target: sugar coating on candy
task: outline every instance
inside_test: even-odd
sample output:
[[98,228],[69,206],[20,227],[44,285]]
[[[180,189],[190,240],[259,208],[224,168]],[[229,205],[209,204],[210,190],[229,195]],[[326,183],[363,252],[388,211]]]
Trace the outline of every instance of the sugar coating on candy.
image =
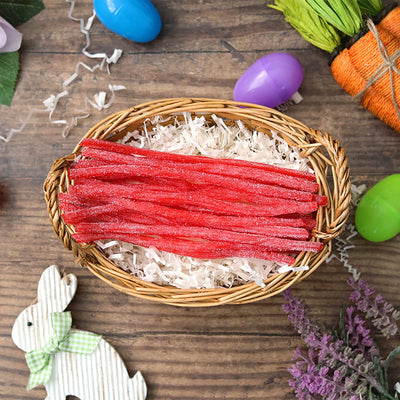
[[[246,165],[238,165],[237,162],[228,164],[229,159],[216,159],[197,156],[196,157],[179,155],[163,152],[157,152],[153,150],[148,154],[140,154],[140,149],[132,147],[128,148],[136,151],[137,154],[128,154],[128,150],[126,146],[104,141],[89,139],[84,139],[81,144],[88,147],[84,148],[82,152],[82,156],[94,158],[93,162],[93,166],[114,164],[115,165],[143,166],[148,168],[165,169],[174,169],[178,168],[187,174],[191,171],[201,172],[211,174],[215,174],[234,178],[249,179],[265,184],[274,185],[305,191],[314,192],[318,190],[318,183],[311,181],[309,176],[293,176],[289,175],[287,169],[284,170],[279,167],[258,163],[256,164],[245,161]],[[117,153],[116,151],[125,151],[125,153]],[[271,169],[261,169],[260,166]],[[103,149],[109,146],[107,150]],[[314,180],[315,176],[311,175]],[[82,168],[82,161],[80,165]]]
[[[162,117],[157,117],[151,121],[152,129],[145,123],[142,130],[129,133],[119,142],[142,148],[171,153],[243,160],[273,165],[311,174],[312,170],[308,166],[307,159],[301,157],[299,151],[290,147],[276,132],[272,132],[272,138],[261,132],[251,131],[240,121],[229,127],[222,118],[213,116],[214,123],[210,124],[202,116],[193,117],[188,113],[184,113],[182,122],[171,116],[166,120]],[[182,289],[228,287],[253,281],[263,286],[263,281],[276,273],[293,269],[284,263],[277,263],[270,261],[233,257],[214,260],[193,258],[158,250],[153,247],[146,248],[117,240],[104,240],[95,242],[115,264],[143,280],[163,285],[172,285]],[[108,164],[106,159],[103,163],[98,161],[90,164],[94,167]],[[314,222],[310,216],[305,216],[304,221],[312,226]],[[95,199],[86,199],[87,204],[93,204]],[[152,180],[154,178],[143,178],[144,182]]]

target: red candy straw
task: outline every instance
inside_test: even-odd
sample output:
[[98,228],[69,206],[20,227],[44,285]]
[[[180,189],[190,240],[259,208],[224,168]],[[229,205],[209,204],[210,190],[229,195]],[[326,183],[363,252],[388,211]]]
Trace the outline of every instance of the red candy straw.
[[[270,184],[305,191],[314,192],[318,190],[319,184],[303,178],[294,177],[280,172],[262,170],[258,168],[252,168],[248,166],[232,165],[229,166],[219,163],[216,158],[214,163],[180,163],[178,167],[183,168],[187,171],[196,171],[209,174],[213,174],[251,180],[266,184]],[[176,166],[176,162],[166,161],[159,158],[152,159],[145,157],[126,155],[97,149],[85,148],[82,152],[83,156],[92,158],[95,162],[99,163],[106,162],[110,164],[140,165],[150,168],[171,167]]]
[[187,204],[196,206],[200,206],[208,210],[233,215],[264,216],[274,216],[295,213],[307,213],[315,211],[318,206],[316,202],[302,202],[284,201],[267,206],[250,204],[238,202],[231,202],[222,200],[214,199],[202,194],[187,192],[178,193],[158,192],[151,190],[141,190],[136,188],[134,184],[131,189],[121,185],[103,185],[99,184],[88,193],[86,185],[71,186],[70,193],[86,199],[105,198],[119,198],[138,199],[144,201],[153,202],[168,206],[176,207],[182,204]]
[[208,174],[196,171],[187,171],[179,167],[161,167],[153,169],[146,166],[132,165],[109,165],[105,166],[101,166],[85,168],[76,168],[69,171],[69,177],[71,180],[85,178],[116,179],[130,177],[159,177],[179,179],[184,179],[191,182],[202,183],[206,183],[223,186],[229,188],[233,186],[237,189],[250,193],[255,193],[259,195],[302,201],[311,201],[314,196],[310,193],[271,185],[267,185],[237,178]]
[[235,165],[251,167],[274,172],[279,172],[285,175],[300,177],[311,181],[315,180],[315,176],[313,173],[285,168],[280,167],[267,164],[236,159],[218,159],[202,156],[185,155],[172,153],[162,152],[146,149],[136,147],[108,141],[96,139],[90,139],[86,138],[81,141],[80,145],[90,148],[101,149],[117,153],[144,156],[155,158],[160,158],[165,160],[169,160],[177,162],[198,162],[211,163],[216,162],[227,165]]
[[122,223],[98,223],[84,223],[75,224],[76,231],[82,233],[123,234],[155,235],[176,237],[181,238],[194,238],[217,241],[252,244],[257,245],[269,251],[287,252],[294,251],[309,251],[316,252],[321,249],[323,243],[306,241],[295,240],[242,233],[202,227],[190,226],[182,226],[160,225],[152,226],[140,224]]
[[270,236],[289,237],[300,239],[307,239],[309,236],[308,230],[299,227],[306,225],[301,219],[293,219],[269,217],[254,217],[224,216],[180,210],[148,202],[133,201],[122,199],[105,205],[87,208],[76,207],[68,205],[60,207],[64,212],[63,217],[66,223],[73,224],[92,219],[98,221],[105,220],[105,216],[108,215],[108,221],[114,214],[114,219],[120,220],[121,212],[125,213],[123,216],[133,222],[139,222],[137,218],[141,215],[156,217],[162,217],[167,224],[171,225],[184,224],[182,225],[205,226],[229,230]]
[[[239,257],[261,259],[274,261],[289,265],[293,264],[295,260],[291,257],[282,253],[268,251],[255,246],[244,246],[240,248],[236,246],[228,248],[229,242],[222,242],[210,241],[198,242],[167,237],[161,237],[155,238],[142,235],[126,235],[114,233],[112,239],[119,240],[145,247],[154,247],[161,251],[165,251],[180,255],[203,259],[217,259],[231,257]],[[76,233],[72,235],[75,240],[80,243],[84,242],[86,243],[98,240],[104,240],[109,238],[106,233],[88,234]]]
[[183,155],[143,149],[102,140],[84,139],[82,157],[73,164],[67,174],[74,184],[69,186],[67,194],[59,193],[59,203],[65,222],[74,226],[76,233],[72,236],[79,242],[109,239],[119,240],[174,253],[199,258],[215,258],[238,257],[267,259],[290,265],[295,261],[288,253],[293,254],[304,251],[318,252],[324,247],[322,243],[309,241],[309,229],[313,229],[316,223],[312,214],[318,207],[327,205],[328,199],[316,193],[319,187],[314,174],[249,161]]

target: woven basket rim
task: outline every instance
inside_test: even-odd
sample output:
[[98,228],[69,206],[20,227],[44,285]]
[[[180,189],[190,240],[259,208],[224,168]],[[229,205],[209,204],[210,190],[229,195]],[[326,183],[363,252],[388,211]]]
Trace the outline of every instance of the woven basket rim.
[[[55,231],[67,249],[71,250],[81,264],[86,267],[95,275],[113,287],[127,294],[167,304],[196,307],[229,304],[243,304],[267,298],[279,293],[311,274],[325,259],[331,251],[331,240],[340,233],[348,217],[351,197],[348,164],[344,149],[328,134],[309,128],[302,123],[276,110],[252,104],[218,99],[196,98],[169,98],[145,103],[111,114],[93,126],[84,137],[99,138],[110,140],[134,127],[139,127],[143,121],[158,115],[175,115],[186,111],[196,114],[208,115],[213,114],[234,120],[240,119],[248,126],[266,133],[275,129],[289,145],[300,149],[302,156],[308,157],[320,187],[320,193],[328,196],[328,207],[319,209],[317,213],[317,228],[313,231],[312,240],[324,242],[324,247],[320,253],[314,254],[303,252],[297,256],[295,266],[309,265],[309,271],[289,272],[275,275],[267,279],[263,288],[254,281],[230,288],[202,289],[180,289],[170,286],[162,286],[142,281],[119,268],[104,256],[101,250],[92,244],[78,244],[71,237],[72,227],[64,223],[61,211],[58,206],[58,192],[67,190],[69,183],[67,171],[69,166],[81,150],[79,142],[71,154],[54,161],[44,184],[44,192],[49,216]],[[327,177],[328,171],[331,175],[332,184],[328,183]]]

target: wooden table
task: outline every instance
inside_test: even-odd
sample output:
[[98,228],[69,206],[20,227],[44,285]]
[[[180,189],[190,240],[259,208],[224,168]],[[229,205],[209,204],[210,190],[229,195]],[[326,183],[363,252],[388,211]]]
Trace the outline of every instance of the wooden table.
[[[45,397],[44,387],[25,392],[28,372],[23,352],[15,347],[10,336],[12,325],[20,311],[35,300],[38,279],[45,267],[54,264],[77,275],[79,282],[78,292],[70,307],[76,327],[100,333],[122,355],[131,374],[141,370],[149,387],[148,399],[292,399],[287,372],[294,349],[303,344],[282,311],[283,297],[279,296],[249,305],[193,309],[172,307],[130,297],[113,289],[79,266],[54,233],[47,214],[42,191],[43,182],[54,159],[69,153],[87,130],[108,114],[150,100],[169,97],[211,97],[231,99],[236,79],[259,57],[274,51],[288,51],[299,59],[305,72],[302,88],[303,102],[287,110],[287,114],[312,127],[331,133],[345,147],[350,164],[352,181],[369,187],[387,175],[400,172],[400,135],[355,103],[335,82],[328,65],[328,55],[306,43],[285,21],[281,14],[267,7],[271,1],[257,0],[226,1],[154,0],[163,20],[163,31],[157,39],[147,44],[135,44],[112,34],[96,20],[91,31],[91,52],[105,52],[110,56],[114,48],[124,49],[124,54],[108,75],[104,69],[91,73],[81,66],[78,77],[68,88],[69,94],[60,101],[52,119],[70,118],[84,106],[84,98],[103,90],[108,92],[108,84],[125,85],[127,90],[116,92],[114,102],[108,110],[100,111],[90,108],[91,117],[81,120],[65,139],[61,136],[62,126],[50,123],[46,112],[35,112],[23,131],[14,135],[9,143],[0,143],[0,399],[41,399]],[[42,101],[62,91],[62,84],[74,71],[76,64],[80,61],[92,66],[98,62],[81,55],[85,40],[77,22],[67,18],[69,4],[62,0],[45,0],[46,9],[19,29],[24,36],[21,52],[21,70],[12,107],[0,106],[0,134],[7,136],[11,128],[19,128],[32,108],[43,108]],[[400,236],[384,243],[369,243],[358,236],[354,240],[356,247],[349,251],[351,263],[361,272],[363,277],[391,302],[399,306]],[[313,316],[330,328],[337,322],[340,305],[347,304],[350,289],[345,283],[349,276],[341,262],[334,260],[321,267],[293,290],[295,295],[305,298],[313,310]],[[87,19],[92,13],[92,1],[78,0],[73,15]],[[400,366],[397,362],[392,379],[399,378]],[[394,344],[379,340],[387,350]]]

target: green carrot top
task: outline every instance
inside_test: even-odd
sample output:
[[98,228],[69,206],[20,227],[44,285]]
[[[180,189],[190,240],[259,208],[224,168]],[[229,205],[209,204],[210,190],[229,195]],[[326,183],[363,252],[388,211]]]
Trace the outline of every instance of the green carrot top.
[[353,37],[364,25],[364,18],[376,16],[383,8],[382,0],[275,0],[274,4],[269,6],[280,11],[285,15],[286,19],[304,38],[315,46],[331,53],[341,42],[344,37]]

